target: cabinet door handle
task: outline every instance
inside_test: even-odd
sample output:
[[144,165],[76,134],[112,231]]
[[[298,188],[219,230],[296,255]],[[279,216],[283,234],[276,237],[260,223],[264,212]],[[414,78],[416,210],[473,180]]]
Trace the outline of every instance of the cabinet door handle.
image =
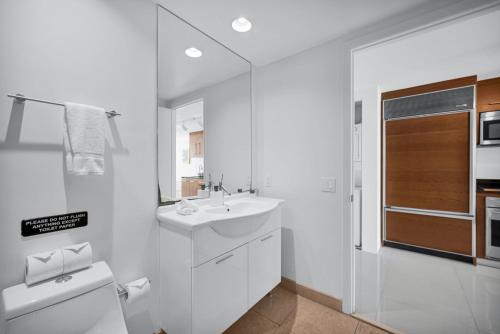
[[273,237],[273,235],[268,235],[270,236],[267,236],[261,239],[261,242],[265,241]]
[[224,261],[225,261],[230,258],[234,256],[234,254],[231,254],[221,259],[216,261],[216,264],[218,264]]
[[466,102],[465,104],[456,105],[457,108],[463,107],[467,107],[467,106]]
[[500,104],[500,102],[492,102],[488,103],[488,105],[495,105]]

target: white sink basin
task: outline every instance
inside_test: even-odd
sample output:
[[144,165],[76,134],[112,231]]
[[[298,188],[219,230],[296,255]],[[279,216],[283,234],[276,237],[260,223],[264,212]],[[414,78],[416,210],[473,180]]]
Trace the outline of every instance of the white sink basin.
[[242,214],[246,214],[251,215],[256,213],[268,211],[269,207],[268,203],[258,201],[254,200],[237,200],[232,202],[226,202],[226,204],[222,206],[216,207],[212,207],[204,208],[205,212],[210,214],[225,215]]
[[209,205],[209,200],[196,200],[191,202],[198,207],[199,211],[191,215],[185,216],[177,214],[174,206],[169,206],[159,207],[157,211],[157,218],[163,223],[174,225],[185,229],[192,230],[200,228],[208,225],[219,234],[227,236],[237,236],[247,234],[252,232],[259,228],[266,219],[259,219],[259,216],[263,216],[278,207],[284,200],[261,197],[248,197],[248,195],[236,195],[225,199],[225,205],[214,207]]

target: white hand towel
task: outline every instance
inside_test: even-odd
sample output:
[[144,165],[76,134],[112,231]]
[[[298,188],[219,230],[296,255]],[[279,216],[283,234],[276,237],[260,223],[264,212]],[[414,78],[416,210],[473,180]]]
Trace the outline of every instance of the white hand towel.
[[77,175],[102,175],[104,171],[105,126],[106,115],[104,109],[97,107],[67,102],[65,105],[65,115],[64,144],[66,151],[66,159],[67,169],[69,173]]
[[63,272],[64,274],[68,273],[89,267],[92,265],[92,250],[91,245],[87,242],[68,246],[62,248],[63,262]]
[[27,285],[31,285],[35,283],[59,276],[63,274],[63,258],[61,250],[57,249],[51,251],[30,255],[26,257],[25,281]]
[[180,215],[190,215],[198,211],[198,207],[195,205],[184,199],[182,199],[176,206],[176,212]]

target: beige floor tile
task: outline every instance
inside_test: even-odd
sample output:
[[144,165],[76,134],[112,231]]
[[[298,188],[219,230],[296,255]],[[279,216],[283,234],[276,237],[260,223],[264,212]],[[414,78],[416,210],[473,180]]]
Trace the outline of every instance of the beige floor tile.
[[360,321],[357,328],[355,333],[358,334],[388,334],[388,332],[365,323]]
[[287,334],[285,333],[302,334],[354,334],[358,323],[356,319],[299,296],[297,296],[297,305],[281,326],[276,330],[275,334]]
[[278,325],[261,315],[251,310],[250,310],[228,329],[223,333],[228,334],[273,334]]
[[285,320],[290,313],[296,308],[297,302],[297,295],[281,287],[277,287],[272,291],[271,295],[267,295],[254,306],[252,310],[262,315],[276,323],[281,325]]

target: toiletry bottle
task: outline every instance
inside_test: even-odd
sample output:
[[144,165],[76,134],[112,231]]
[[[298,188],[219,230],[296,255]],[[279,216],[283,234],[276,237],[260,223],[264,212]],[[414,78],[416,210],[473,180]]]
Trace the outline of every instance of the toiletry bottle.
[[210,193],[210,205],[213,206],[219,206],[221,202],[222,201],[218,198],[221,198],[222,193],[219,189],[219,186],[215,185],[214,187],[213,185],[213,189]]

